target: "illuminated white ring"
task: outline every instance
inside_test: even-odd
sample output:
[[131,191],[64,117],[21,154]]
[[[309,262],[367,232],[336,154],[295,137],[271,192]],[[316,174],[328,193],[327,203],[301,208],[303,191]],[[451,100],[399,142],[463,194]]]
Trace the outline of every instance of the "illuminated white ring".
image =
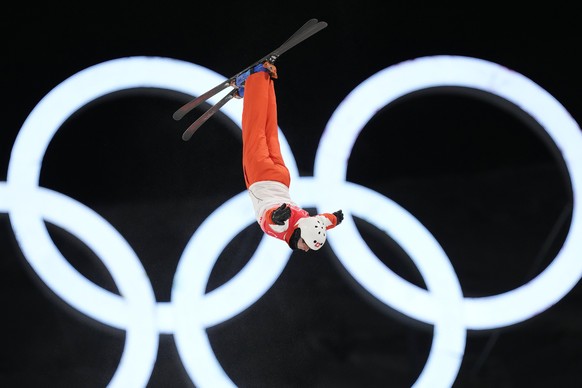
[[466,339],[466,332],[462,317],[462,291],[456,274],[445,252],[428,230],[413,216],[395,202],[372,190],[350,182],[331,185],[316,178],[301,178],[298,196],[305,207],[313,205],[312,193],[316,191],[319,195],[315,202],[318,208],[335,209],[343,208],[383,230],[404,250],[416,265],[427,286],[429,293],[405,281],[382,263],[371,250],[360,234],[348,212],[340,227],[328,234],[328,242],[347,271],[360,285],[381,302],[410,317],[433,325],[433,339],[427,362],[413,387],[447,387],[453,385],[462,361]]
[[[43,188],[32,190],[12,190],[8,184],[0,184],[0,211],[9,211],[15,235],[26,258],[35,258],[33,267],[51,290],[87,316],[112,326],[125,329],[127,333],[125,345],[119,366],[111,381],[111,386],[138,386],[146,384],[154,364],[158,343],[158,331],[155,325],[155,299],[147,276],[133,250],[114,228],[92,210],[62,194]],[[44,221],[49,222],[75,235],[101,259],[118,287],[123,299],[97,286],[82,276],[61,255],[49,236]],[[29,241],[30,236],[34,236],[34,242]]]
[[[534,118],[548,133],[560,149],[569,172],[573,193],[573,214],[569,232],[562,248],[548,267],[532,281],[514,290],[498,295],[479,298],[464,298],[463,303],[465,325],[471,329],[489,329],[517,323],[538,314],[556,303],[574,287],[582,275],[582,261],[579,256],[582,251],[582,211],[578,204],[582,199],[582,135],[578,125],[562,105],[542,88],[522,75],[497,64],[473,58],[450,56],[435,56],[411,60],[388,68],[372,76],[351,92],[334,113],[321,139],[315,162],[315,177],[328,186],[340,186],[346,177],[348,157],[359,133],[370,119],[381,109],[400,97],[419,90],[443,86],[456,86],[482,90],[510,101]],[[411,316],[422,316],[425,303],[410,305]],[[424,290],[409,287],[418,300],[423,300]],[[343,261],[352,260],[344,256]]]
[[[291,253],[285,243],[264,236],[259,247],[245,268],[227,283],[206,295],[205,290],[212,270],[218,258],[228,242],[233,240],[240,231],[254,222],[248,194],[244,191],[217,209],[199,228],[185,250],[180,262],[174,283],[172,298],[176,312],[176,343],[187,372],[196,385],[214,387],[235,386],[220,365],[214,354],[207,336],[206,329],[233,317],[257,301],[272,285],[280,275]],[[462,296],[459,284],[448,259],[438,244],[419,222],[393,202],[373,191],[353,184],[344,183],[342,198],[365,198],[360,203],[363,207],[353,207],[355,214],[362,214],[362,218],[388,229],[399,244],[404,247],[421,269],[433,296],[428,307],[431,311],[428,315],[435,318],[434,338],[426,365],[414,386],[450,386],[454,381],[461,363],[465,342],[465,330],[460,317]],[[383,303],[390,302],[390,296],[400,291],[394,279],[395,275],[371,255],[367,246],[357,232],[350,232],[351,228],[331,241],[335,249],[359,250],[357,256],[365,259],[358,265],[346,269]],[[315,205],[310,195],[322,188],[311,178],[301,178],[294,185],[297,199],[305,208]],[[336,241],[341,241],[343,236],[346,246],[336,246]],[[406,313],[406,308],[400,303],[396,308]],[[407,295],[400,295],[400,300],[407,300]],[[220,233],[220,239],[216,239],[216,233]],[[387,214],[388,218],[377,218]]]
[[[212,387],[235,386],[219,364],[208,340],[206,328],[225,321],[238,314],[251,305],[264,295],[281,274],[292,252],[284,242],[265,236],[262,239],[257,250],[243,269],[232,279],[220,287],[205,295],[205,290],[213,267],[228,242],[235,238],[238,233],[256,222],[247,192],[242,192],[221,206],[204,221],[188,244],[180,260],[172,291],[172,300],[176,309],[176,327],[175,334],[176,344],[187,372],[197,386]],[[216,233],[220,233],[220,238],[216,239]]]
[[[0,185],[0,203],[12,205],[3,207],[9,212],[19,244],[30,264],[40,278],[63,300],[85,314],[104,323],[127,330],[126,347],[116,374],[110,382],[111,386],[144,385],[148,379],[154,364],[158,341],[153,325],[158,324],[160,332],[172,332],[174,323],[172,306],[165,303],[156,303],[150,286],[136,294],[150,302],[151,306],[142,306],[140,299],[128,298],[129,291],[120,286],[125,302],[116,295],[95,286],[74,269],[55,247],[42,222],[42,217],[49,217],[39,210],[36,214],[22,205],[22,198],[35,198],[43,158],[50,141],[65,120],[83,106],[102,96],[125,89],[149,87],[179,91],[191,95],[199,95],[224,80],[224,77],[202,67],[185,62],[162,58],[135,57],[115,60],[93,66],[71,77],[52,90],[35,108],[25,122],[15,142],[8,171],[7,185]],[[66,213],[67,206],[75,204],[76,211],[83,209],[81,220],[93,219],[99,230],[103,230],[101,247],[122,246],[128,247],[117,231],[91,210],[60,194],[52,193],[59,199],[57,209]],[[141,264],[133,251],[117,248],[115,254],[104,253],[106,259],[115,256],[126,268],[121,272],[110,266],[117,284],[132,283],[127,273],[144,274]],[[283,154],[292,176],[298,176],[296,165],[287,142],[281,132],[281,146]],[[223,112],[240,126],[241,108],[242,104],[234,102],[223,108]],[[144,307],[130,318],[127,313],[135,310],[124,306],[127,301],[133,302],[135,307]],[[68,224],[56,216],[52,221],[66,229]],[[146,332],[150,335],[136,342],[137,336]],[[223,96],[218,94],[208,102],[214,103]],[[78,226],[71,226],[70,231],[74,234]],[[91,242],[91,238],[83,236],[86,243]],[[104,250],[93,247],[95,253]],[[87,301],[101,301],[94,305]],[[137,270],[127,269],[137,265]]]

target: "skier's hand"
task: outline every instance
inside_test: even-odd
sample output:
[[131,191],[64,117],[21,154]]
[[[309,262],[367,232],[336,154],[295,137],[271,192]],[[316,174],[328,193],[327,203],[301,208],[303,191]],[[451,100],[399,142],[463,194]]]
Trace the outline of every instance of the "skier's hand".
[[343,214],[342,210],[338,210],[338,211],[331,213],[336,216],[337,221],[336,225],[338,225],[342,222],[344,217]]
[[291,215],[291,211],[290,207],[287,206],[287,204],[282,204],[280,207],[273,211],[272,215],[271,216],[273,223],[277,224],[278,225],[284,225],[285,221],[289,219]]

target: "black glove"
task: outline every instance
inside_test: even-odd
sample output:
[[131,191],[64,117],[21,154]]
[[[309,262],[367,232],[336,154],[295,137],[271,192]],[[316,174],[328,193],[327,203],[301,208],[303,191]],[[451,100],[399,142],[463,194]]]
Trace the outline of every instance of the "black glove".
[[343,214],[342,210],[338,210],[338,211],[332,213],[336,216],[337,221],[336,225],[338,225],[342,222],[344,217]]
[[280,207],[273,211],[271,216],[273,223],[274,223],[278,225],[283,225],[285,221],[289,219],[291,215],[291,211],[290,207],[287,206],[287,204],[282,204]]

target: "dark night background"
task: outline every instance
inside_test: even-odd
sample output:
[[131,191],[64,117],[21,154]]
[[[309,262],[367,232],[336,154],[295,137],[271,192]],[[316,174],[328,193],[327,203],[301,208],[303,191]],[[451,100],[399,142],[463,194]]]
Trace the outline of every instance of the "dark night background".
[[[169,57],[199,64],[228,77],[273,49],[310,18],[325,20],[330,26],[279,58],[277,88],[280,123],[303,176],[312,176],[314,159],[324,126],[343,99],[363,81],[384,68],[417,57],[446,54],[477,57],[506,66],[533,80],[557,99],[580,124],[582,116],[579,13],[554,1],[537,9],[530,3],[449,3],[343,1],[323,5],[314,2],[158,3],[125,2],[111,7],[94,4],[24,6],[0,16],[2,30],[0,156],[0,180],[5,181],[12,145],[23,122],[42,98],[65,79],[90,66],[113,59],[131,56]],[[408,210],[432,232],[450,258],[466,297],[494,295],[516,288],[538,275],[553,259],[569,228],[572,199],[568,180],[555,150],[535,127],[494,105],[457,93],[436,90],[396,102],[377,114],[363,130],[350,157],[347,179],[382,193]],[[188,121],[175,122],[170,116],[192,96],[149,89],[111,95],[82,109],[59,129],[44,157],[40,183],[91,207],[117,228],[139,256],[151,280],[158,301],[169,301],[172,281],[180,255],[195,230],[213,210],[244,189],[239,135],[220,114],[208,121],[188,143],[180,139]],[[414,323],[374,303],[352,284],[329,246],[314,254],[295,253],[275,285],[243,314],[207,330],[215,353],[230,378],[240,387],[406,387],[413,384],[425,364],[432,338],[432,327]],[[119,365],[125,333],[88,320],[59,303],[33,273],[17,247],[7,213],[0,214],[1,295],[3,334],[0,368],[1,387],[105,387]],[[578,285],[552,308],[518,325],[487,331],[468,331],[466,349],[455,387],[570,387],[582,385],[582,289]],[[209,280],[208,291],[225,283],[245,265],[261,235],[257,224],[246,229],[224,250]],[[116,286],[99,261],[71,235],[47,223],[50,234],[72,264],[96,284],[117,293]],[[377,227],[355,218],[362,235],[383,262],[407,280],[424,288],[424,282],[411,262]],[[161,335],[157,362],[148,387],[191,387],[171,335]]]

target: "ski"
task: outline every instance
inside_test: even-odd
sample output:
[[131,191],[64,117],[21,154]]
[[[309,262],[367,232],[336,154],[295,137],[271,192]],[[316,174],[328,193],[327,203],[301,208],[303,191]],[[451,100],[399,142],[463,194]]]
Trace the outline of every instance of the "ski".
[[[179,121],[188,113],[199,105],[228,87],[234,85],[236,78],[245,72],[259,64],[269,60],[273,64],[277,58],[290,49],[323,29],[327,27],[327,23],[316,19],[310,19],[293,34],[281,45],[271,52],[247,67],[201,95],[185,104],[176,111],[173,115],[174,120]],[[224,97],[216,104],[207,111],[198,119],[186,129],[181,138],[186,141],[190,139],[194,132],[226,103],[236,96],[236,89]]]
[[182,118],[193,109],[208,99],[231,85],[231,81],[235,80],[241,74],[258,64],[270,59],[273,60],[289,49],[327,26],[326,22],[320,22],[316,19],[312,19],[307,22],[299,29],[284,43],[276,49],[231,77],[198,97],[187,103],[175,112],[173,116],[174,120],[179,120]]

